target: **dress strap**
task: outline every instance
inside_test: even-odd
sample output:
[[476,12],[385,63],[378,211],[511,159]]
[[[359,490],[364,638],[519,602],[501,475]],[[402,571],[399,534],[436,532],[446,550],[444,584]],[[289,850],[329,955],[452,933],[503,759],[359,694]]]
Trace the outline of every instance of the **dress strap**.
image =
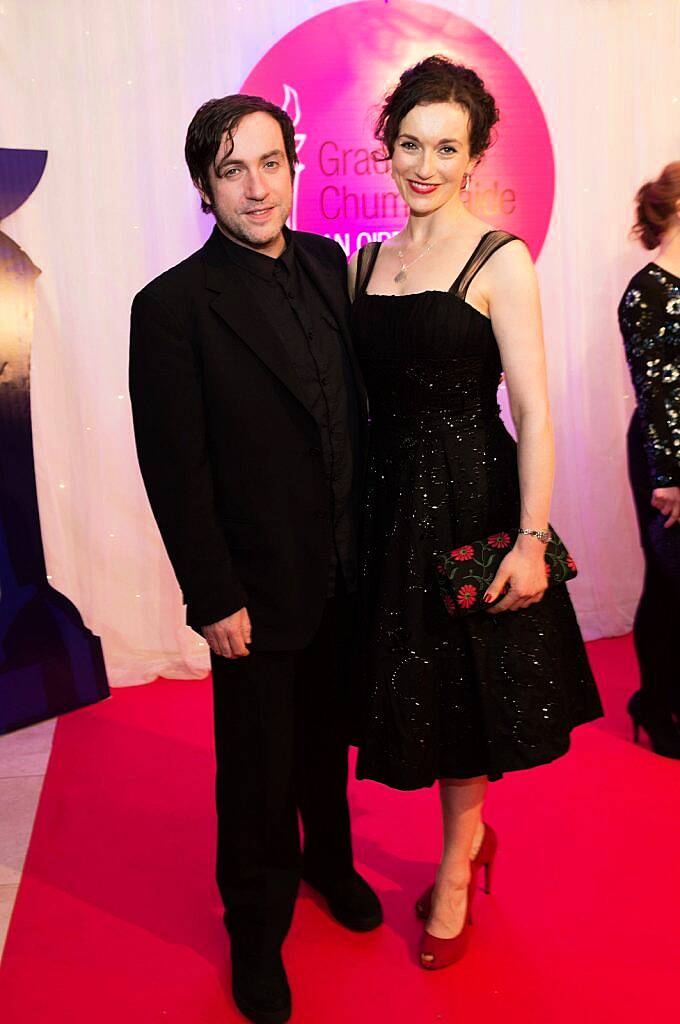
[[491,230],[482,236],[478,244],[449,290],[464,300],[470,284],[479,271],[493,254],[503,246],[518,237],[502,230]]
[[359,250],[357,266],[357,274],[355,286],[355,300],[365,291],[373,271],[381,245],[381,242],[369,242]]

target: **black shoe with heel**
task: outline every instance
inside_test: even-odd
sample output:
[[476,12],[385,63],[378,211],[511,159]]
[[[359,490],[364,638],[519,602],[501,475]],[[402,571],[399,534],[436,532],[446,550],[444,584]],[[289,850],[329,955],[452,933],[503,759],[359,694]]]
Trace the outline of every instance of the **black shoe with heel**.
[[639,743],[639,732],[641,728],[646,732],[653,751],[659,755],[674,759],[680,759],[680,729],[670,712],[655,711],[644,708],[641,694],[639,690],[630,697],[628,705],[628,712],[632,718],[634,743]]

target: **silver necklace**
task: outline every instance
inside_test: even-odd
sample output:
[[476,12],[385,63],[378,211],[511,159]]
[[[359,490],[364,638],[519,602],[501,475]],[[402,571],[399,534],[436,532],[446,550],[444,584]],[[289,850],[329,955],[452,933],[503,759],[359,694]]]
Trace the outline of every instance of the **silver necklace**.
[[417,257],[407,264],[404,261],[404,254],[402,250],[398,249],[398,255],[401,265],[400,269],[393,279],[395,283],[400,283],[407,279],[407,270],[411,267],[429,252],[441,239],[438,239],[430,243],[421,251]]

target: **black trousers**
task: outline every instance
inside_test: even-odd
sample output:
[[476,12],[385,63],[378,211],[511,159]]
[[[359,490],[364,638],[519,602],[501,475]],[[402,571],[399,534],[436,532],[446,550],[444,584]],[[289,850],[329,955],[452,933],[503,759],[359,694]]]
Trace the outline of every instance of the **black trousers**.
[[680,715],[680,524],[664,529],[665,518],[651,505],[652,489],[639,420],[636,412],[632,418],[628,433],[628,464],[645,562],[644,584],[634,623],[634,641],[640,669],[642,706],[646,714],[667,716],[670,711]]
[[[212,655],[217,779],[216,789],[218,824],[217,880],[225,908],[225,920],[233,945],[246,952],[262,954],[279,949],[289,928],[301,872],[321,881],[347,876],[353,869],[349,812],[346,798],[348,749],[347,667],[355,612],[354,598],[341,593],[327,601],[322,622],[311,644],[304,650],[289,652],[253,652],[245,658],[230,660]],[[304,850],[301,849],[298,811],[304,830]]]

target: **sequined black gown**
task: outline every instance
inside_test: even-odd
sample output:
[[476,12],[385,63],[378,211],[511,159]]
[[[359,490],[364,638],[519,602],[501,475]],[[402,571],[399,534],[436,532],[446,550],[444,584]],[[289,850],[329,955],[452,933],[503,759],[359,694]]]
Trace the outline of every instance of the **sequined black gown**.
[[451,618],[444,610],[434,572],[433,554],[519,525],[520,501],[516,446],[499,417],[497,391],[502,367],[490,320],[464,301],[470,280],[494,251],[514,236],[496,231],[486,234],[449,292],[433,291],[399,297],[365,294],[380,245],[369,244],[360,255],[353,315],[354,339],[368,390],[372,420],[362,559],[365,634],[361,667],[366,701],[356,774],[404,790],[430,786],[437,778],[487,776],[497,780],[503,773],[547,763],[568,751],[571,728],[600,716],[602,710],[566,586],[550,588],[541,602],[521,611],[493,616],[484,613]]
[[673,712],[680,722],[680,666],[677,647],[678,625],[680,621],[680,524],[665,528],[666,517],[651,505],[652,491],[657,488],[680,486],[680,277],[650,262],[631,279],[619,304],[618,314],[637,402],[628,433],[628,463],[645,563],[644,585],[636,613],[633,633],[640,670],[640,694],[638,711],[651,721],[667,718]]

